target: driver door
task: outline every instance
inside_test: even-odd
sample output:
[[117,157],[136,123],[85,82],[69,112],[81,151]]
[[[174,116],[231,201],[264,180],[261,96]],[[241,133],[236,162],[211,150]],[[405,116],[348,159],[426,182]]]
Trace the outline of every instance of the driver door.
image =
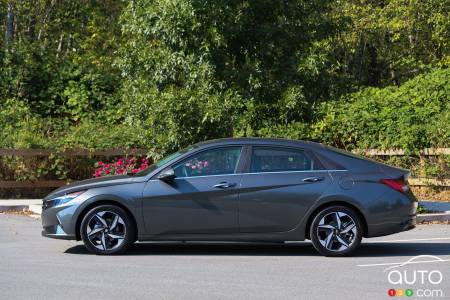
[[155,179],[148,181],[143,193],[143,211],[147,235],[154,235],[226,233],[239,233],[238,218],[238,196],[242,175],[236,173],[242,150],[242,146],[230,146],[209,149],[198,152],[179,162],[172,165],[176,177],[171,181],[166,181]]

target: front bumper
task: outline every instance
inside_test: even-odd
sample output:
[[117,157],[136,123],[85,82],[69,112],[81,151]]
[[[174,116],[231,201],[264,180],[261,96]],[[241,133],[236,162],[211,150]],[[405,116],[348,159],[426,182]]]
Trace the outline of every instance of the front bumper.
[[57,239],[69,240],[73,240],[76,239],[76,236],[72,234],[69,234],[65,233],[59,225],[55,225],[55,226],[44,227],[44,228],[41,233],[42,236],[45,237]]
[[41,235],[45,237],[57,239],[74,240],[76,239],[75,222],[76,219],[74,213],[77,207],[76,205],[63,205],[55,207],[47,208],[43,208],[41,217],[43,230],[42,229]]

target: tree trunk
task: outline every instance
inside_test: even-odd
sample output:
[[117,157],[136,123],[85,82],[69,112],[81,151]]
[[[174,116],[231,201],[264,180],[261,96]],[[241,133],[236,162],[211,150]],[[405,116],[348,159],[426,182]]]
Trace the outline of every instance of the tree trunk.
[[11,2],[9,1],[8,3],[6,21],[5,39],[6,45],[7,45],[12,42],[12,41],[14,37],[14,17],[13,6]]
[[70,34],[68,38],[67,45],[67,47],[66,52],[70,52],[72,49],[72,34]]
[[28,39],[31,41],[33,41],[35,38],[35,34],[36,18],[35,16],[31,16],[29,19],[28,29],[27,31],[28,35]]
[[368,44],[367,47],[369,58],[369,66],[367,82],[369,86],[378,86],[379,84],[380,75],[379,68],[378,59],[378,55],[376,47],[371,44]]
[[61,34],[60,37],[58,46],[57,51],[56,57],[57,56],[58,58],[60,51],[61,53],[62,48],[63,38],[64,38],[64,34]]
[[398,78],[397,77],[396,72],[391,62],[389,65],[389,66],[391,78],[392,83],[395,84],[398,88],[400,85],[400,83]]

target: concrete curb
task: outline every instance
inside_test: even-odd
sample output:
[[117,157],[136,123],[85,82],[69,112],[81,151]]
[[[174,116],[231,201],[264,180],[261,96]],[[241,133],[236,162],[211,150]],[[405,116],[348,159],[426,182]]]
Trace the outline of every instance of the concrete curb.
[[450,222],[450,212],[445,212],[447,213],[442,213],[422,214],[418,214],[417,217],[417,223],[428,222],[438,221],[439,222],[446,222],[444,221]]
[[0,205],[0,212],[13,211],[20,211],[29,210],[29,205]]
[[33,212],[35,214],[40,215],[42,211],[42,200],[38,199],[20,199],[18,200],[14,199],[10,199],[12,200],[6,199],[8,200],[0,200],[0,212],[12,211],[16,212],[29,211]]
[[29,205],[28,210],[29,210],[36,214],[41,215],[42,211],[42,207],[41,205],[37,205],[33,204],[34,205]]

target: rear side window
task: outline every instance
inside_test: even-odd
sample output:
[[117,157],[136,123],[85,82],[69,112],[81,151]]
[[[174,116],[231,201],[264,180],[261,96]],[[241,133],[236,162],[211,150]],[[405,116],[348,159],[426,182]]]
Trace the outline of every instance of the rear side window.
[[304,151],[300,150],[287,149],[283,148],[257,147],[253,149],[251,161],[251,173],[270,172],[295,171],[305,171],[313,169],[313,162]]

